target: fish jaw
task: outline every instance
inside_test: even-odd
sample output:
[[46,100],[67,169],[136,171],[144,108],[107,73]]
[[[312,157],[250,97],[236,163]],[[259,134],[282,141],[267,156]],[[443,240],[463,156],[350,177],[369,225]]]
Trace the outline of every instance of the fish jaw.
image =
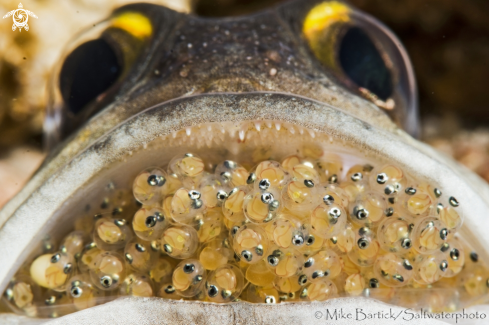
[[487,260],[489,240],[484,234],[484,229],[488,229],[489,223],[484,217],[488,207],[489,189],[481,180],[449,159],[413,139],[401,130],[391,132],[378,128],[333,107],[307,99],[284,94],[224,94],[204,95],[179,99],[149,108],[116,127],[79,154],[67,164],[60,168],[30,195],[28,199],[10,216],[3,210],[0,215],[7,220],[0,230],[0,245],[5,248],[5,253],[0,256],[0,264],[4,266],[0,271],[1,287],[2,291],[19,265],[28,257],[31,247],[40,241],[45,233],[57,225],[62,225],[62,216],[74,208],[79,201],[99,186],[104,186],[111,169],[118,172],[119,177],[124,178],[123,170],[138,169],[142,161],[139,157],[158,155],[163,163],[172,158],[157,150],[158,139],[171,138],[175,132],[188,133],[206,123],[238,125],[250,122],[263,123],[262,131],[270,120],[274,125],[288,126],[299,136],[317,137],[321,135],[331,143],[336,143],[339,147],[353,150],[363,156],[383,162],[395,164],[408,173],[439,186],[462,202],[460,209],[466,218],[460,232],[470,239],[471,246],[479,252],[481,259]]

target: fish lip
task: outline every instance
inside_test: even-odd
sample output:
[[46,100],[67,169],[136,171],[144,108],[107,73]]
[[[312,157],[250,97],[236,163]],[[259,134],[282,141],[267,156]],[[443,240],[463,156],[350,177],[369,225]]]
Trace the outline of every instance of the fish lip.
[[[214,323],[216,315],[223,315],[219,319],[230,324],[254,323],[259,324],[268,324],[278,320],[278,324],[293,323],[299,318],[303,324],[316,324],[329,319],[334,323],[339,320],[348,318],[350,324],[356,315],[362,317],[361,313],[373,315],[390,313],[391,317],[415,317],[421,314],[415,310],[383,302],[379,300],[359,296],[355,297],[339,297],[331,298],[325,301],[305,301],[283,302],[275,304],[259,303],[253,303],[246,301],[223,303],[218,303],[206,301],[173,300],[156,297],[147,297],[125,296],[98,306],[94,309],[88,308],[59,318],[58,323],[68,323],[90,318],[96,324],[104,324],[113,321],[114,314],[122,315],[121,324],[129,324],[141,322],[141,312],[126,312],[133,310],[139,310],[150,307],[152,315],[158,313],[158,321],[164,323],[187,324],[187,323],[198,324]],[[441,322],[434,323],[430,317],[412,318],[417,320],[417,324],[446,324]],[[261,315],[258,323],[256,315]]]
[[[465,228],[473,241],[472,245],[478,252],[482,260],[488,260],[489,237],[484,235],[484,229],[489,229],[489,220],[483,217],[488,210],[489,187],[467,171],[458,166],[448,158],[437,153],[429,147],[418,142],[399,129],[387,129],[375,126],[340,110],[322,103],[288,94],[265,93],[253,94],[244,94],[209,94],[175,100],[152,107],[132,117],[116,127],[76,156],[64,166],[58,169],[29,195],[14,213],[10,214],[4,210],[0,211],[0,220],[7,220],[0,230],[0,245],[4,253],[0,255],[0,290],[4,290],[17,268],[31,252],[31,246],[39,236],[44,226],[55,221],[49,219],[78,191],[85,186],[99,173],[112,163],[119,161],[130,152],[135,152],[146,144],[160,137],[185,128],[204,123],[226,121],[279,120],[302,126],[311,130],[329,135],[334,141],[338,141],[382,162],[392,162],[409,173],[439,186],[458,198],[461,203],[460,208],[466,219],[461,231]],[[50,168],[49,163],[43,168]]]

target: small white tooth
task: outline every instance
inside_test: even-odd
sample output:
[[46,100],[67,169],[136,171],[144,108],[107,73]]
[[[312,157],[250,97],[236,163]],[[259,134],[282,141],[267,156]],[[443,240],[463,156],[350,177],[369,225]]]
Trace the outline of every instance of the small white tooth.
[[211,148],[212,146],[213,141],[214,137],[211,135],[207,135],[209,136],[204,137],[205,142],[207,146],[207,147]]
[[275,125],[277,131],[280,131],[281,127],[281,124],[278,122],[276,122]]
[[265,124],[268,128],[272,128],[272,122],[270,121],[266,121]]
[[175,138],[176,138],[177,134],[177,132],[176,131],[172,133],[172,137]]
[[199,148],[203,147],[204,143],[205,142],[201,139],[198,139],[196,144],[197,148]]
[[255,129],[259,132],[261,130],[261,126],[259,122],[255,122],[254,127],[255,125]]
[[299,134],[302,135],[303,135],[304,131],[302,128],[299,128]]
[[223,133],[216,133],[214,134],[215,138],[214,138],[216,142],[218,139],[222,141],[224,140],[225,136]]
[[208,125],[207,129],[209,132],[213,130],[212,129],[211,125]]
[[186,132],[187,136],[190,136],[191,134],[191,128],[186,128]]
[[315,134],[314,131],[310,130],[308,130],[311,137],[314,138],[315,138]]
[[239,133],[239,138],[242,142],[244,139],[246,134],[244,130],[240,130]]
[[291,134],[295,134],[295,129],[291,126],[289,126],[288,129]]

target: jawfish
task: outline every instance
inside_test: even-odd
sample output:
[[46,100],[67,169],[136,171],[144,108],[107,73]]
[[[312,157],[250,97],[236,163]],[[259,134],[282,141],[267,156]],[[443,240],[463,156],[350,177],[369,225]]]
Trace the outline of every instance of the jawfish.
[[453,312],[487,302],[489,289],[489,218],[489,186],[475,175],[418,140],[417,94],[413,70],[406,52],[396,37],[380,22],[340,1],[293,0],[243,17],[209,18],[179,13],[158,5],[135,4],[116,9],[109,18],[75,37],[51,75],[49,108],[45,124],[49,156],[27,185],[0,212],[0,290],[12,313],[0,313],[0,319],[18,322],[57,316],[51,323],[129,323],[155,321],[163,323],[286,324],[298,319],[303,323],[316,323],[326,308],[353,308],[360,305],[372,312],[384,309],[424,308],[432,312]]

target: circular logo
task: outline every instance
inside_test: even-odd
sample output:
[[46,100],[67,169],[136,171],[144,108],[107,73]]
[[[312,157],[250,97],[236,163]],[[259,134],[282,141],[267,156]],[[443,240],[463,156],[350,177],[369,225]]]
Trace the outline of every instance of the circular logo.
[[27,22],[28,18],[28,17],[27,13],[23,10],[22,9],[18,9],[13,16],[14,22],[17,26],[25,26]]
[[318,311],[315,312],[315,317],[318,319],[322,318],[323,314],[322,312]]
[[32,12],[28,10],[23,9],[23,4],[19,3],[18,9],[10,11],[7,14],[3,16],[3,19],[7,18],[11,16],[12,16],[13,20],[12,31],[19,30],[19,33],[23,28],[27,31],[29,30],[28,21],[29,16],[33,17],[37,19],[38,17]]

